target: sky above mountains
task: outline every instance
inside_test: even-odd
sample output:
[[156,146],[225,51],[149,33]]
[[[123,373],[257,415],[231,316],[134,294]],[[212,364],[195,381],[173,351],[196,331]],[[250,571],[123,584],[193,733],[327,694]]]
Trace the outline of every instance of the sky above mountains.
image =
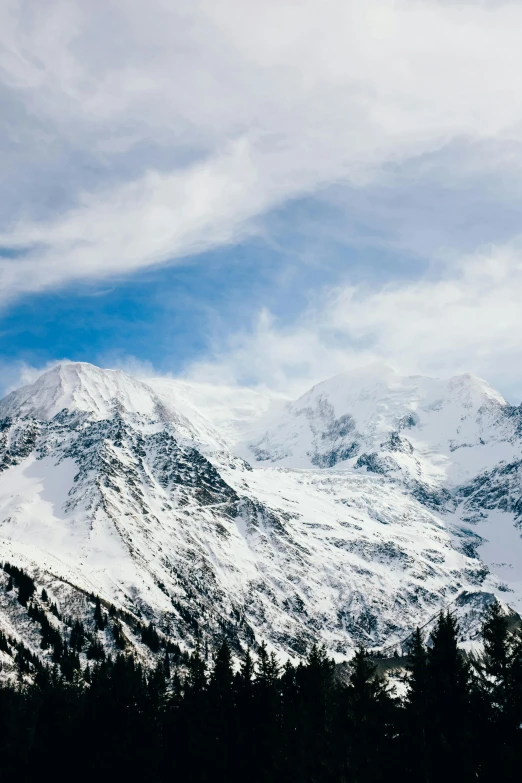
[[4,390],[64,357],[155,374],[185,374],[218,382],[260,385],[295,394],[337,372],[378,359],[405,371],[448,376],[465,370],[484,376],[515,404],[521,400],[522,279],[520,216],[522,204],[522,52],[517,38],[522,22],[521,3],[497,0],[454,2],[427,0],[322,0],[190,0],[135,2],[52,0],[43,4],[6,0],[0,10],[0,385]]

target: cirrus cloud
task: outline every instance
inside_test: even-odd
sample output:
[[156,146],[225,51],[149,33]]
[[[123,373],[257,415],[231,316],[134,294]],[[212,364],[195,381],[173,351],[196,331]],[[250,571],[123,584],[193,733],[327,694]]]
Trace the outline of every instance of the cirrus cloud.
[[502,247],[490,247],[466,257],[437,276],[430,276],[373,290],[360,286],[342,286],[320,292],[308,309],[292,324],[283,326],[267,311],[261,312],[251,330],[234,336],[226,347],[216,348],[213,356],[188,368],[189,377],[234,383],[264,386],[293,395],[300,394],[313,384],[333,374],[375,361],[389,362],[403,373],[442,376],[470,371],[493,383],[516,405],[521,402],[522,330],[522,245],[513,244]]
[[455,139],[494,140],[497,146],[520,141],[522,134],[522,53],[518,40],[522,11],[519,2],[444,3],[427,0],[295,1],[213,0],[135,2],[56,0],[42,5],[10,0],[2,5],[0,75],[5,132],[0,150],[7,174],[0,188],[2,197],[0,242],[7,250],[0,262],[0,288],[3,298],[83,279],[126,273],[154,264],[180,262],[184,257],[264,231],[262,214],[292,199],[339,182],[364,190],[386,167],[438,149]]

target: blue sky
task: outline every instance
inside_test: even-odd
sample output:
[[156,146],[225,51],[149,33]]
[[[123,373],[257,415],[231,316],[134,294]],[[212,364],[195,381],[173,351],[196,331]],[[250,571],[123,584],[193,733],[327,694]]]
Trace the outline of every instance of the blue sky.
[[268,308],[280,325],[291,325],[308,304],[315,291],[321,290],[325,284],[338,285],[345,281],[381,280],[393,267],[393,279],[408,275],[421,261],[401,255],[393,258],[383,249],[355,245],[335,235],[346,226],[333,207],[313,197],[292,203],[267,217],[267,237],[259,236],[185,260],[182,265],[162,265],[136,274],[111,277],[100,282],[86,281],[20,297],[5,305],[0,315],[0,334],[4,361],[20,360],[32,366],[42,366],[60,357],[105,364],[125,363],[130,356],[162,373],[179,373],[206,355],[214,347],[226,345],[228,335],[251,329],[259,308]]
[[141,373],[178,374],[220,382],[265,386],[294,394],[327,376],[378,358],[405,372],[447,375],[469,370],[483,376],[515,402],[521,400],[522,266],[520,231],[522,200],[522,56],[516,35],[522,23],[522,8],[518,2],[441,3],[437,0],[295,1],[209,0],[140,3],[51,1],[44,6],[11,0],[0,9],[0,387],[5,390],[52,362],[66,358],[128,368]]

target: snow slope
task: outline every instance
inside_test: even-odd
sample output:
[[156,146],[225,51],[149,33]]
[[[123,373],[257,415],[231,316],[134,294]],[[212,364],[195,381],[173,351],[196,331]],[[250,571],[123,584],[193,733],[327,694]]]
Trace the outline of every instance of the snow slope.
[[225,633],[237,647],[265,639],[280,653],[300,656],[312,640],[323,640],[332,654],[342,660],[360,641],[374,647],[398,644],[414,625],[426,623],[444,606],[472,606],[496,594],[515,609],[522,610],[522,546],[518,526],[522,482],[520,413],[482,380],[466,375],[445,381],[418,377],[402,378],[387,367],[375,366],[332,378],[290,403],[248,390],[235,390],[166,379],[141,382],[119,371],[103,370],[83,363],[60,365],[0,402],[0,559],[17,563],[45,583],[66,585],[67,602],[73,590],[96,594],[134,616],[154,621],[160,629],[189,649],[199,640],[215,641]]
[[435,482],[455,485],[485,469],[513,455],[513,427],[508,415],[512,407],[485,381],[470,375],[464,375],[445,380],[416,376],[402,377],[386,366],[378,364],[336,376],[314,387],[296,401],[289,403],[277,418],[262,423],[255,438],[243,446],[245,453],[260,461],[268,461],[294,468],[349,466],[362,454],[385,452],[405,455],[401,458],[412,470]]
[[151,378],[146,381],[166,407],[177,410],[189,419],[197,433],[200,444],[216,448],[220,447],[234,451],[239,443],[250,437],[256,432],[259,421],[281,409],[286,400],[284,397],[240,387],[231,387],[167,378]]

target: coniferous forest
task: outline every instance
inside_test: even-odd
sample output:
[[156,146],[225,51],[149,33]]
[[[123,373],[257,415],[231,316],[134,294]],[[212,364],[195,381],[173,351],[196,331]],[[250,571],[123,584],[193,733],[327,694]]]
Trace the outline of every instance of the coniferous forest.
[[[198,651],[188,657],[171,648],[152,672],[145,672],[131,656],[120,653],[113,659],[93,660],[83,672],[73,661],[68,667],[37,666],[34,681],[0,689],[0,779],[23,780],[54,774],[74,780],[247,781],[414,781],[520,781],[522,752],[522,634],[512,629],[496,603],[487,610],[483,627],[484,656],[467,659],[457,647],[458,627],[451,614],[441,614],[427,648],[418,629],[412,634],[409,655],[402,660],[408,672],[406,689],[400,697],[378,672],[379,661],[360,648],[342,675],[323,649],[313,646],[303,664],[282,666],[262,645],[255,655],[248,651],[234,667],[230,648],[225,639],[208,663]],[[74,627],[71,636],[77,637],[82,630]]]

